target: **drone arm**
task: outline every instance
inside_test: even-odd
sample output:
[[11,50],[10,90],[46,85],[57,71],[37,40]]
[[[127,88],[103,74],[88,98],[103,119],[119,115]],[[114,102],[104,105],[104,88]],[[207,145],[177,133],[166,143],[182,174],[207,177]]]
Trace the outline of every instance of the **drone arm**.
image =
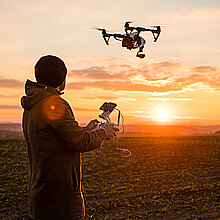
[[154,38],[154,42],[156,42],[159,37],[161,30],[160,26],[157,26],[157,29],[155,30],[144,28],[139,27],[135,29],[138,31],[138,35],[141,31],[148,31],[152,32]]
[[157,32],[152,31],[153,36],[154,38],[154,42],[156,42],[159,37],[160,33],[159,35]]
[[115,40],[122,41],[124,37],[123,35],[119,34],[115,34],[113,35],[115,39]]
[[104,34],[102,35],[104,40],[107,45],[109,45],[109,41],[111,36],[114,36],[111,34]]
[[114,36],[115,40],[122,41],[122,39],[120,38],[115,37]]
[[152,33],[154,38],[154,42],[156,42],[160,35],[161,29],[159,25],[157,28],[157,30],[152,30]]
[[110,36],[111,37],[113,37],[117,40],[121,41],[121,38],[123,38],[123,35],[119,34],[104,34],[103,37],[104,40],[107,45],[109,45]]
[[106,44],[109,45],[109,41],[110,37],[103,36],[103,38]]

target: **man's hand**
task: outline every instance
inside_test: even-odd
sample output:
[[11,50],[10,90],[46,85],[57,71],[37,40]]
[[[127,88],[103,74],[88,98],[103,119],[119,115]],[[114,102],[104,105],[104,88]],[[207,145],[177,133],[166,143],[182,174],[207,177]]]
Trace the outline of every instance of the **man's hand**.
[[107,138],[105,138],[109,140],[112,139],[115,135],[116,137],[119,131],[119,128],[114,125],[115,124],[110,123],[106,123],[103,127],[105,130],[107,134]]
[[91,120],[87,126],[85,128],[86,131],[89,132],[94,128],[100,123],[97,119],[92,119],[94,120]]

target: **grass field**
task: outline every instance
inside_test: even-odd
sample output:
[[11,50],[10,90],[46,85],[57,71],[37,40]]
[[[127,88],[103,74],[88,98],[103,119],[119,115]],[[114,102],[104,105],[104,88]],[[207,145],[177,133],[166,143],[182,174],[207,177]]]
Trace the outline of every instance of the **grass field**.
[[[131,156],[127,158],[121,157],[120,152],[116,148],[116,140],[105,142],[102,148],[82,155],[83,161],[83,189],[86,205],[86,219],[195,219],[220,219],[220,136],[184,136],[180,137],[155,137],[133,138],[123,138],[117,143],[121,148],[128,148],[132,152]],[[27,185],[28,166],[27,149],[23,140],[0,140],[1,171],[0,175],[1,193],[0,219],[31,219],[28,206]]]

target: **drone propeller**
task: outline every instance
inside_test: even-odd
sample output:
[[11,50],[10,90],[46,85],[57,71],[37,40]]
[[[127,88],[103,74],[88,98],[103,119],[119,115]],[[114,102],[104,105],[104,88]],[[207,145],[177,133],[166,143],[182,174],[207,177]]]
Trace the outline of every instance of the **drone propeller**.
[[106,32],[106,29],[97,27],[91,27],[91,29],[101,31],[105,30]]
[[136,21],[128,21],[125,23],[134,23]]
[[131,23],[135,23],[135,21],[127,21],[125,22],[121,22],[121,24],[125,24],[126,23],[130,24]]
[[97,27],[91,27],[90,29],[101,31],[102,31],[103,34],[107,34],[107,32],[115,32],[111,30],[109,30],[102,28],[95,26]]
[[134,23],[136,21],[129,21],[125,22],[125,25],[123,26],[129,26],[130,23]]
[[168,25],[151,25],[146,27],[151,27],[155,28],[160,27],[164,27]]
[[107,33],[107,30],[103,28],[95,27],[94,27],[91,29],[97,30],[102,32],[102,36],[105,37]]

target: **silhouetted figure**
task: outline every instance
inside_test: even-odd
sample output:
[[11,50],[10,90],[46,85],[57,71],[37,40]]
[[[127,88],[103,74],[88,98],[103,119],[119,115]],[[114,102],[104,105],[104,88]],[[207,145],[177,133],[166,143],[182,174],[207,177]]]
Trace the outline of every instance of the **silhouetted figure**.
[[22,96],[21,103],[24,109],[23,118],[23,131],[26,142],[27,142],[30,167],[29,174],[29,199],[32,215],[36,219],[83,219],[85,214],[84,207],[84,202],[81,190],[81,153],[89,151],[100,147],[105,139],[110,139],[117,135],[118,128],[110,124],[106,124],[104,127],[94,131],[90,131],[99,124],[97,119],[93,120],[84,128],[80,127],[74,117],[73,111],[68,103],[60,97],[65,87],[67,69],[63,61],[59,58],[51,55],[47,55],[40,58],[35,67],[35,75],[37,82],[33,82],[29,80],[26,81],[25,88],[26,96]]

